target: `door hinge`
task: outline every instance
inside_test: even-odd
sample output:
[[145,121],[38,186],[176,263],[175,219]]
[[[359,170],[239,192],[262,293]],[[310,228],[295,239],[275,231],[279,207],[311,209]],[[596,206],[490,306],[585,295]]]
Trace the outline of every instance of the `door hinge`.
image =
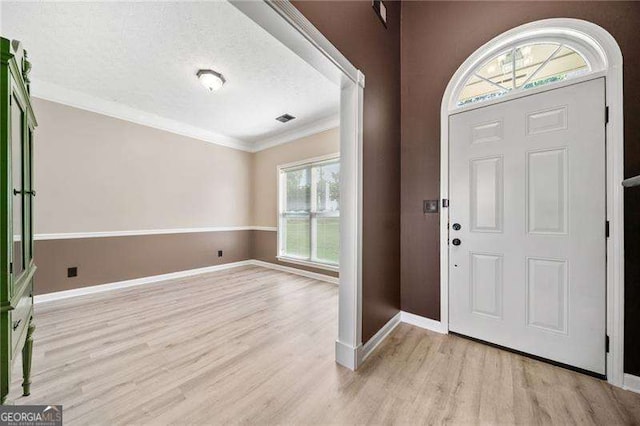
[[606,353],[609,353],[610,347],[610,340],[608,335],[605,335],[605,347]]
[[607,220],[605,223],[605,237],[608,238],[609,238],[610,234],[610,222]]
[[609,108],[607,105],[605,108],[605,125],[608,124],[609,120]]
[[449,206],[449,200],[447,199],[443,199],[442,202],[442,207],[444,208],[448,208]]
[[11,262],[9,266],[9,273],[12,274],[13,272],[13,263]]

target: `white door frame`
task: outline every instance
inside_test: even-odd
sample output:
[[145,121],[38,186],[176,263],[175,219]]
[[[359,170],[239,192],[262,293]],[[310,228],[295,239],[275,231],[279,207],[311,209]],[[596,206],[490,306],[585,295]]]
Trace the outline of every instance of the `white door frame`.
[[335,348],[336,362],[354,371],[362,362],[362,155],[364,74],[357,69],[288,1],[253,1],[231,0],[233,5],[322,74],[341,88],[340,115],[340,164],[341,170],[340,261],[338,334]]
[[[610,237],[607,241],[607,306],[606,330],[610,340],[609,352],[607,356],[607,379],[612,385],[623,386],[624,326],[624,205],[622,181],[624,177],[624,151],[622,54],[616,41],[606,30],[592,23],[576,19],[559,18],[538,21],[519,26],[496,37],[478,49],[459,67],[446,88],[441,105],[441,196],[443,200],[449,198],[449,114],[460,112],[501,102],[601,76],[605,76],[606,103],[609,108],[609,120],[606,130],[607,219],[610,223]],[[509,46],[540,38],[559,40],[579,46],[594,72],[582,78],[512,94],[493,100],[461,107],[457,107],[457,95],[476,66]],[[443,209],[440,219],[441,327],[448,331],[449,300],[448,215]]]

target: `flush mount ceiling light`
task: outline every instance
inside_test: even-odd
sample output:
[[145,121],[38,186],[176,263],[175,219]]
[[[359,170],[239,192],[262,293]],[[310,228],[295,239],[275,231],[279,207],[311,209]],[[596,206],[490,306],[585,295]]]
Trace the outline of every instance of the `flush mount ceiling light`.
[[200,80],[201,84],[211,92],[217,91],[225,84],[226,80],[223,75],[215,71],[208,69],[202,69],[197,72],[197,76]]

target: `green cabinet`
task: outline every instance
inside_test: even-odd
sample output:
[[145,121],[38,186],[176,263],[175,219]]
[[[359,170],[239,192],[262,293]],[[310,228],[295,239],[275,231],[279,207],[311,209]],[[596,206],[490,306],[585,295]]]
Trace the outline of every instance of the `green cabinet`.
[[30,375],[32,352],[32,337],[35,327],[33,321],[33,277],[36,269],[33,259],[33,205],[35,194],[33,187],[32,158],[33,133],[37,123],[31,105],[28,75],[31,67],[26,54],[19,42],[0,38],[1,67],[0,72],[0,241],[0,403],[5,403],[11,381],[12,367],[16,358],[22,354],[23,360],[23,394],[28,395],[30,391]]

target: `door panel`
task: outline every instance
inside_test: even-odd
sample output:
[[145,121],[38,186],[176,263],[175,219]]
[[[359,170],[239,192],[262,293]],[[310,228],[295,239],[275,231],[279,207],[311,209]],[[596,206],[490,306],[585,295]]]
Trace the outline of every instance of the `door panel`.
[[527,195],[526,199],[527,205],[528,233],[547,233],[566,234],[567,188],[567,152],[566,148],[548,150],[531,152],[527,153],[526,173],[527,181]]
[[502,318],[502,277],[503,273],[502,256],[489,254],[471,253],[470,270],[470,276],[472,308],[472,313],[483,314],[498,318]]
[[501,157],[488,158],[471,160],[471,177],[470,181],[471,191],[471,227],[473,231],[480,232],[502,232],[502,226],[503,165]]
[[562,260],[527,258],[527,325],[566,334],[567,328],[567,262]]
[[605,308],[606,304],[605,215],[605,166],[604,79],[600,78],[457,114],[450,117],[450,223],[462,224],[459,230],[449,229],[450,240],[459,239],[460,245],[450,245],[449,285],[450,329],[456,332],[601,374],[605,374]]

